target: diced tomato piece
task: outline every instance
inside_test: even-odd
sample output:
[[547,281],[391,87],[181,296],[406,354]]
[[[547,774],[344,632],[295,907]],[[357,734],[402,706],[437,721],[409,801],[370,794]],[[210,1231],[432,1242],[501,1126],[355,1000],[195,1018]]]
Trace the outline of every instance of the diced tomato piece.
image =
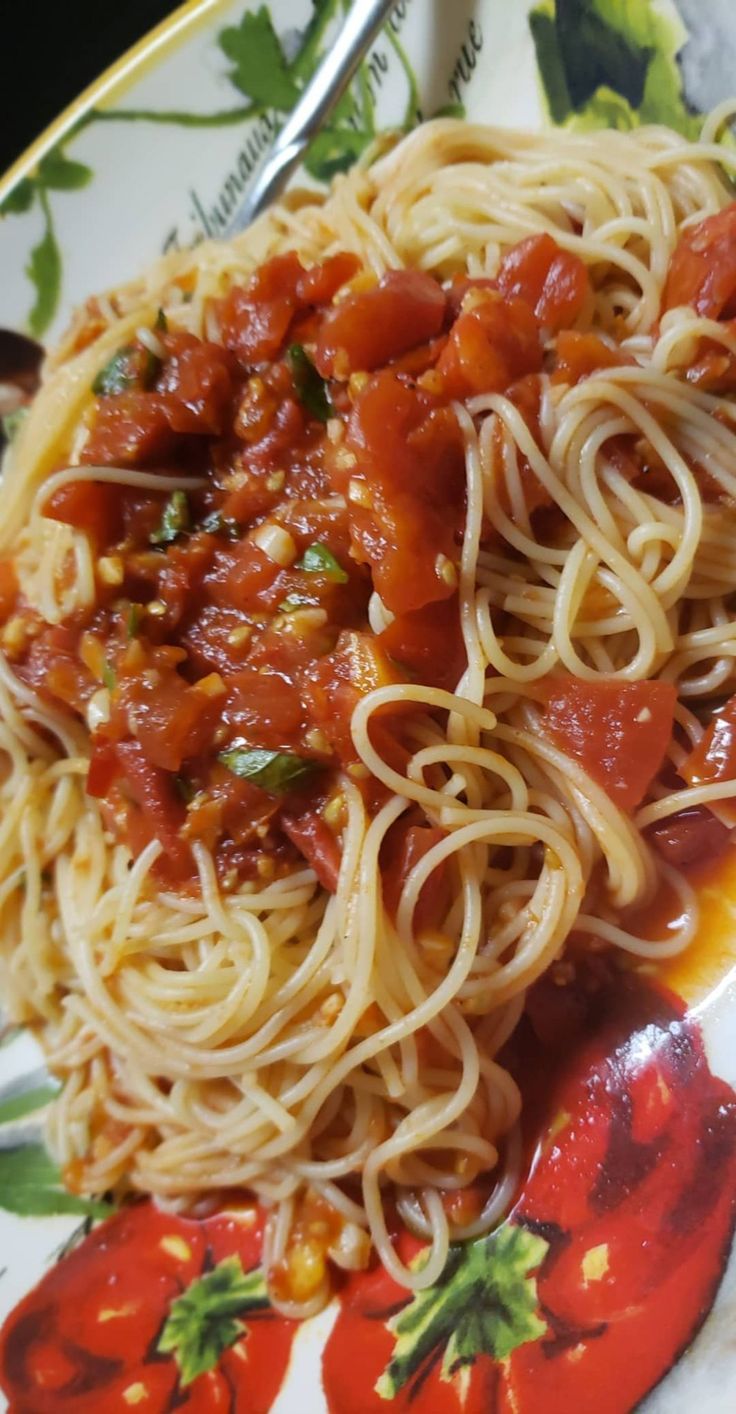
[[330,310],[323,320],[315,351],[315,364],[322,376],[346,379],[351,372],[375,369],[438,334],[444,321],[446,302],[444,293],[435,279],[421,271],[391,271],[372,289],[351,295]]
[[356,402],[350,422],[347,443],[357,459],[351,479],[366,481],[365,505],[351,494],[347,500],[355,558],[371,565],[375,586],[389,610],[400,615],[451,595],[455,589],[452,568],[458,556],[456,535],[461,532],[463,517],[464,451],[459,429],[451,409],[433,407],[425,394],[409,388],[388,371],[372,378]]
[[[685,781],[694,786],[736,780],[736,695],[719,708],[700,740],[680,768],[680,773]],[[720,807],[736,817],[736,810],[732,802],[722,801]]]
[[[530,374],[513,384],[506,392],[506,396],[519,410],[537,446],[541,445],[540,415],[541,403],[541,382],[538,374]],[[550,495],[535,473],[526,456],[519,454],[517,459],[519,478],[523,494],[524,505],[528,515],[541,508],[551,505]],[[514,507],[504,479],[499,485],[499,502],[502,509],[514,519]],[[499,462],[501,455],[501,430],[497,423],[493,431]]]
[[117,744],[116,750],[120,764],[126,794],[132,803],[127,815],[127,832],[130,848],[136,857],[154,839],[159,840],[164,850],[157,871],[175,881],[184,881],[193,873],[193,861],[188,845],[179,833],[187,815],[184,804],[177,794],[172,775],[149,762],[139,741],[126,741]]
[[4,620],[8,617],[15,605],[19,590],[17,575],[12,560],[0,560],[0,619]]
[[705,806],[693,806],[679,812],[651,825],[646,832],[647,837],[661,856],[676,869],[683,869],[707,860],[713,861],[726,850],[732,837],[726,826]]
[[455,595],[451,598],[396,617],[393,621],[378,637],[379,646],[402,667],[407,668],[412,676],[421,683],[453,691],[468,663],[460,623],[458,599]]
[[231,355],[219,345],[201,341],[193,336],[181,333],[162,336],[169,355],[158,382],[157,392],[164,397],[165,414],[171,430],[178,433],[215,435],[224,432],[233,397],[235,363]]
[[556,362],[552,377],[552,382],[574,385],[592,373],[608,368],[633,363],[632,359],[619,349],[613,349],[596,334],[567,329],[563,329],[559,334],[556,343]]
[[165,771],[178,772],[184,760],[199,755],[207,746],[220,717],[224,701],[224,693],[211,695],[196,685],[191,686],[172,668],[157,666],[122,678],[119,685],[119,703],[128,723],[134,723],[136,739],[149,763]]
[[693,307],[698,314],[715,319],[736,317],[736,202],[687,229],[681,235],[671,259],[662,299],[662,311],[683,305]]
[[44,505],[43,514],[47,517],[75,527],[89,535],[98,547],[109,545],[119,538],[122,527],[122,512],[120,487],[99,482],[76,481],[68,483],[52,493]]
[[267,749],[288,751],[300,748],[304,728],[303,711],[299,694],[293,682],[276,671],[259,671],[255,668],[245,667],[228,679],[228,694],[222,705],[222,718],[231,739],[243,738],[251,745]]
[[88,464],[135,466],[151,465],[162,460],[174,450],[178,440],[168,421],[164,400],[157,394],[132,391],[100,399],[97,404],[90,436],[81,452],[81,462]]
[[[421,825],[407,825],[400,819],[387,834],[381,853],[381,864],[384,902],[389,914],[396,915],[404,885],[412,870],[434,846],[446,838],[445,832],[439,828]],[[446,862],[442,862],[429,876],[421,890],[414,913],[413,926],[415,934],[440,925],[450,903],[449,881]]]
[[303,811],[283,811],[280,817],[281,828],[314,870],[320,883],[332,894],[336,891],[341,858],[341,847],[335,835],[317,810],[307,809]]
[[525,374],[541,370],[543,353],[537,320],[529,304],[514,296],[506,297],[491,288],[485,292],[483,301],[460,315],[451,330],[449,339],[438,361],[437,368],[448,396],[461,399],[486,392],[502,392]]
[[570,756],[604,789],[619,808],[630,811],[639,804],[662,765],[672,734],[677,692],[673,684],[659,681],[627,682],[614,680],[588,681],[571,677],[554,677],[546,682],[547,702],[544,723],[546,733],[564,753]]
[[102,799],[107,797],[113,784],[120,773],[120,760],[117,753],[116,744],[95,733],[90,739],[90,760],[86,784],[87,793],[94,798]]
[[497,290],[498,286],[494,278],[484,277],[473,278],[465,275],[457,275],[453,277],[447,292],[448,311],[453,322],[459,316],[465,296],[471,291]]
[[272,258],[255,272],[245,287],[235,286],[217,308],[223,344],[247,366],[276,356],[285,340],[297,303],[297,290],[305,272],[296,254],[291,252]]
[[79,633],[66,625],[47,626],[32,642],[26,660],[16,666],[17,673],[43,696],[57,699],[77,712],[82,713],[88,700],[98,685],[79,657]]
[[[705,391],[720,392],[732,392],[736,387],[736,355],[714,340],[702,339],[698,341],[694,356],[685,373],[688,382]],[[732,336],[736,334],[736,320],[724,321],[724,326]]]
[[257,610],[259,603],[258,594],[272,585],[282,568],[267,556],[254,542],[246,540],[231,550],[217,551],[211,572],[207,577],[207,588],[213,600],[224,607],[233,608],[244,613]]
[[328,303],[342,286],[356,275],[360,269],[360,259],[350,252],[340,252],[320,264],[315,265],[302,273],[297,282],[296,290],[298,302],[303,306],[322,305]]
[[253,475],[282,468],[291,461],[304,433],[306,422],[304,408],[292,397],[283,398],[265,435],[249,447],[247,457],[244,461],[247,471]]
[[[250,631],[242,614],[235,610],[206,603],[188,623],[179,640],[187,650],[191,667],[199,676],[214,671],[227,675],[242,665],[249,646],[248,636]],[[238,630],[246,630],[238,636]]]
[[324,732],[343,762],[354,762],[357,757],[350,730],[352,713],[360,698],[376,688],[399,683],[404,680],[389,660],[377,640],[367,633],[344,631],[340,635],[334,652],[318,660],[311,671],[305,685],[309,710],[314,724]]
[[573,323],[580,313],[590,290],[586,267],[577,255],[561,248],[548,233],[528,237],[511,248],[503,257],[497,276],[498,288],[504,296],[520,296],[531,306],[540,325],[554,332]]

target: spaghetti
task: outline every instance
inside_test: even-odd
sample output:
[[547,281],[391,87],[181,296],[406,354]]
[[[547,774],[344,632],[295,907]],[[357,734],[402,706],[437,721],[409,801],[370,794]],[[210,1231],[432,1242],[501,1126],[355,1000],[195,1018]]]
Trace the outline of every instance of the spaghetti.
[[[288,1314],[314,1313],[329,1296],[328,1257],[346,1267],[365,1264],[372,1244],[395,1279],[416,1290],[439,1278],[451,1240],[488,1231],[512,1199],[520,1159],[518,1087],[499,1055],[521,1016],[526,991],[571,948],[612,948],[648,963],[686,948],[697,927],[697,902],[683,865],[726,841],[736,789],[735,685],[736,215],[726,174],[736,158],[716,141],[725,108],[693,144],[668,131],[523,134],[443,120],[422,127],[377,161],[337,179],[327,199],[281,205],[235,241],[168,256],[138,282],[89,303],[48,365],[43,386],[6,459],[3,497],[0,892],[3,984],[14,1017],[34,1024],[64,1086],[51,1114],[51,1141],[71,1184],[90,1192],[129,1187],[177,1203],[245,1187],[271,1206],[266,1258],[274,1300]],[[639,935],[632,909],[670,889],[678,921],[658,940]],[[423,1266],[406,1268],[392,1242],[393,1208],[429,1242]]]

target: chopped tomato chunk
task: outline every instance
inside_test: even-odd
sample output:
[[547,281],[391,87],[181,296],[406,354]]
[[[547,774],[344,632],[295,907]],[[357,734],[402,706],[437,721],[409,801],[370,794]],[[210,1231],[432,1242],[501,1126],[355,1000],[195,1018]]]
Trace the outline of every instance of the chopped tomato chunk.
[[281,828],[314,870],[320,883],[331,893],[336,892],[341,856],[340,845],[334,833],[316,809],[304,809],[297,811],[283,811],[280,817]]
[[251,365],[276,356],[285,340],[297,303],[297,288],[305,272],[296,254],[290,252],[274,257],[258,269],[244,287],[234,287],[219,306],[218,313],[223,342],[244,364]]
[[46,517],[72,526],[83,531],[94,539],[98,546],[107,545],[114,541],[120,533],[122,522],[120,493],[116,486],[99,482],[83,481],[73,481],[57,489],[44,504],[43,513]]
[[0,560],[0,619],[5,620],[11,612],[16,602],[19,590],[18,580],[13,563],[8,560]]
[[696,806],[685,809],[650,826],[646,832],[647,837],[667,863],[678,869],[687,868],[704,861],[716,859],[728,846],[731,836],[726,826],[705,806]]
[[330,310],[322,323],[315,353],[315,365],[322,376],[345,379],[354,371],[373,370],[438,334],[443,324],[446,304],[445,296],[436,280],[422,271],[389,271],[375,288],[351,295]]
[[[736,780],[736,695],[718,709],[698,744],[691,752],[679,770],[685,781],[694,786]],[[720,807],[735,814],[734,807],[729,801],[723,801]]]
[[378,637],[378,642],[388,655],[420,682],[453,691],[468,663],[461,630],[458,597],[453,597],[395,617],[393,621]]
[[463,517],[464,457],[462,439],[454,414],[448,409],[434,409],[427,396],[404,385],[395,375],[385,372],[373,376],[355,404],[346,443],[357,461],[350,478],[348,501],[351,534],[355,557],[371,566],[375,586],[389,610],[401,614],[450,596],[456,587],[455,564],[458,557],[457,540]]
[[194,866],[189,847],[180,832],[185,816],[184,804],[177,794],[172,776],[166,771],[150,763],[137,740],[118,743],[116,750],[122,774],[124,793],[129,802],[127,827],[128,839],[134,854],[138,854],[155,838],[164,848],[156,868],[160,876],[179,883],[192,875]]
[[[381,854],[384,903],[390,914],[395,915],[405,883],[412,870],[429,851],[446,837],[444,831],[436,827],[408,824],[399,819],[388,833]],[[421,889],[414,913],[414,931],[419,932],[440,925],[450,903],[449,884],[446,862],[442,862],[431,873]]]
[[79,656],[79,634],[69,626],[61,624],[47,627],[32,641],[26,660],[17,667],[18,674],[43,696],[57,699],[77,712],[83,712],[87,702],[98,685]]
[[662,765],[671,736],[677,693],[673,684],[658,681],[626,682],[613,680],[593,681],[560,677],[549,679],[546,685],[547,702],[544,723],[547,734],[564,753],[572,757],[604,789],[619,808],[630,812],[639,804]]
[[176,446],[177,438],[168,421],[164,402],[157,394],[132,391],[98,400],[90,436],[81,453],[81,462],[88,464],[135,466],[153,465],[165,459]]
[[322,305],[329,302],[340,288],[360,271],[360,260],[353,253],[341,252],[316,265],[301,274],[297,282],[296,291],[300,306]]
[[175,669],[159,665],[122,678],[119,687],[119,704],[148,762],[166,771],[177,772],[185,760],[199,754],[206,746],[222,710],[224,689],[211,693],[197,685],[189,686]]
[[506,298],[498,291],[490,289],[483,292],[482,302],[461,313],[451,330],[449,339],[438,361],[437,368],[448,396],[461,399],[488,392],[502,392],[512,383],[526,374],[541,369],[543,354],[538,323],[531,307],[526,301],[514,296]]
[[561,248],[548,233],[528,237],[511,248],[502,259],[497,278],[498,288],[505,297],[520,296],[531,306],[539,323],[546,328],[555,331],[573,323],[580,313],[590,290],[586,267],[577,255]]
[[404,680],[386,655],[376,639],[367,633],[344,631],[340,635],[334,652],[319,659],[311,671],[306,687],[309,710],[314,724],[323,731],[343,762],[354,762],[357,757],[350,730],[352,713],[359,700],[369,692],[380,687],[399,683]]
[[684,305],[693,307],[698,314],[715,319],[736,317],[736,202],[683,231],[672,257],[662,299],[662,311]]
[[304,730],[303,711],[298,691],[289,678],[275,671],[259,670],[253,667],[246,667],[228,678],[228,695],[222,706],[222,721],[226,728],[230,739],[244,738],[249,744],[271,750],[287,750],[300,748]]
[[177,333],[162,336],[169,356],[157,384],[157,392],[164,396],[164,410],[169,425],[175,433],[218,435],[225,430],[227,416],[234,393],[234,360],[220,345],[201,341],[192,335]]
[[619,349],[613,349],[596,334],[567,329],[563,329],[559,334],[556,343],[556,362],[552,377],[553,382],[574,385],[591,374],[600,370],[634,362]]

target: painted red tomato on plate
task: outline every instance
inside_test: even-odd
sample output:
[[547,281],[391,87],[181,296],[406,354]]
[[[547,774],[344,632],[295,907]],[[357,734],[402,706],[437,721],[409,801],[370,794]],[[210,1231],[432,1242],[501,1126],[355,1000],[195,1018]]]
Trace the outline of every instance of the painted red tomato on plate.
[[[486,1239],[453,1250],[441,1285],[408,1301],[405,1292],[379,1269],[353,1279],[324,1353],[324,1385],[331,1414],[377,1414],[388,1407],[424,1414],[628,1414],[680,1356],[710,1309],[728,1253],[736,1203],[736,1100],[732,1091],[709,1072],[698,1027],[672,999],[634,977],[620,976],[597,994],[568,999],[568,1026],[574,1016],[573,1000],[581,1003],[579,1042],[565,1061],[534,1035],[533,1018],[549,1020],[555,1003],[553,982],[538,983],[515,1047],[536,1141],[530,1172],[508,1221]],[[398,1241],[405,1259],[421,1245],[404,1235]],[[544,1096],[527,1082],[540,1074],[551,1078]]]
[[[341,1308],[323,1353],[323,1386],[330,1414],[539,1414],[629,1414],[685,1350],[711,1307],[729,1249],[736,1201],[736,1097],[708,1068],[700,1031],[675,1000],[633,975],[610,972],[580,969],[574,985],[561,990],[546,978],[534,988],[508,1056],[525,1092],[528,1174],[508,1221],[486,1239],[453,1248],[441,1284],[412,1298],[377,1265],[346,1280],[339,1294]],[[8,1318],[0,1336],[0,1382],[14,1414],[120,1414],[132,1408],[158,1414],[176,1410],[268,1414],[284,1380],[297,1325],[272,1313],[260,1267],[263,1217],[255,1207],[198,1220],[166,1215],[142,1201],[101,1224],[24,1298]],[[421,1243],[404,1230],[395,1235],[403,1260],[421,1260]]]

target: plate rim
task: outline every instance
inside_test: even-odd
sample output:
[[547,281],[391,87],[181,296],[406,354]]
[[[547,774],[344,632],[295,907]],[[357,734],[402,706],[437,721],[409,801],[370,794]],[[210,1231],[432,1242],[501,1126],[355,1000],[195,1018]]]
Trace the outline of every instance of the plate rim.
[[29,174],[50,147],[56,145],[84,114],[102,98],[121,93],[141,76],[141,72],[150,64],[164,57],[179,43],[183,41],[220,9],[233,0],[183,0],[172,12],[127,49],[89,84],[51,121],[0,176],[0,204],[24,176]]

